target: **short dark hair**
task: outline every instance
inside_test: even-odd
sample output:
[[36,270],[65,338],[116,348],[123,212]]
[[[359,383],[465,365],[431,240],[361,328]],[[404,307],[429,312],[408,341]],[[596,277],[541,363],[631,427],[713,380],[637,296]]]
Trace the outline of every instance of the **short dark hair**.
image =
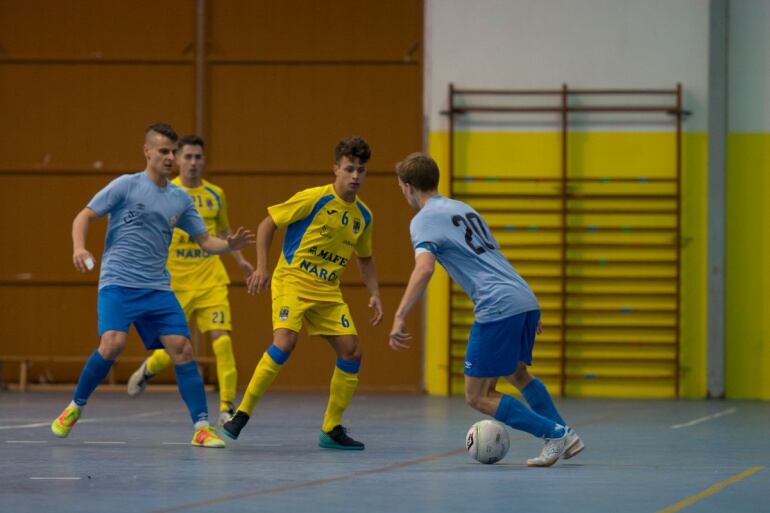
[[356,158],[362,163],[367,163],[371,156],[371,146],[361,137],[356,135],[352,135],[341,139],[335,148],[335,161],[338,165],[343,157]]
[[177,145],[179,149],[180,149],[187,145],[194,146],[199,146],[203,149],[205,149],[204,140],[200,137],[196,135],[186,135],[179,138]]
[[396,172],[401,181],[406,184],[410,184],[418,190],[425,192],[436,190],[439,182],[440,175],[438,166],[434,160],[426,154],[420,153],[412,153],[404,159],[396,164]]
[[145,136],[151,132],[155,132],[164,136],[173,142],[177,142],[178,136],[172,126],[166,123],[154,123],[147,126],[145,132]]

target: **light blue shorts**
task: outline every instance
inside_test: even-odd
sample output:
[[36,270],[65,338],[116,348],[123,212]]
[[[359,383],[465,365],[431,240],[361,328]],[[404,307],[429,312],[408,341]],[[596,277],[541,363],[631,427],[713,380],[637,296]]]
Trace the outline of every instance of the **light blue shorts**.
[[174,293],[170,291],[132,288],[115,285],[109,285],[100,289],[98,295],[98,331],[100,337],[104,332],[112,330],[128,332],[130,326],[133,322],[147,350],[163,348],[159,338],[162,335],[182,335],[190,339],[189,328],[183,311]]
[[532,364],[532,355],[538,323],[540,318],[540,310],[533,310],[488,323],[473,322],[466,351],[464,374],[473,377],[495,377],[512,375],[517,369],[520,361],[528,365]]

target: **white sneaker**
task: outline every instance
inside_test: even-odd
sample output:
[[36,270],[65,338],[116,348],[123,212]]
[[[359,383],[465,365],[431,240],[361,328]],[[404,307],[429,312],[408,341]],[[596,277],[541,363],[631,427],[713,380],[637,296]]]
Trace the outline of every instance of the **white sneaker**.
[[566,434],[559,438],[550,439],[546,438],[545,444],[539,456],[535,458],[527,460],[527,465],[533,467],[547,467],[552,465],[563,455],[580,441],[576,434],[565,426]]
[[234,410],[228,410],[226,411],[220,411],[218,419],[218,424],[217,422],[218,427],[222,427],[223,425],[231,420],[234,414]]
[[577,455],[585,449],[585,445],[580,438],[574,431],[572,428],[568,428],[567,432],[567,436],[573,437],[577,439],[577,442],[572,444],[568,443],[568,449],[563,453],[562,459],[569,459]]
[[147,372],[147,360],[145,360],[135,372],[131,376],[128,381],[127,388],[127,392],[130,397],[135,397],[142,393],[145,389],[150,380],[155,376]]

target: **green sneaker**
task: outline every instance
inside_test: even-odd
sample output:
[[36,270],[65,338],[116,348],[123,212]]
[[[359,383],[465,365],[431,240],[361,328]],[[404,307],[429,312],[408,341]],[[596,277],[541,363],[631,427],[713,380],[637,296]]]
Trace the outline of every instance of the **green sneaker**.
[[64,438],[68,436],[71,430],[81,415],[81,409],[72,405],[68,405],[56,419],[52,422],[51,427],[53,434],[59,437]]
[[347,450],[364,450],[366,445],[353,439],[347,435],[347,429],[340,425],[336,425],[330,432],[320,432],[318,439],[318,444],[320,448]]

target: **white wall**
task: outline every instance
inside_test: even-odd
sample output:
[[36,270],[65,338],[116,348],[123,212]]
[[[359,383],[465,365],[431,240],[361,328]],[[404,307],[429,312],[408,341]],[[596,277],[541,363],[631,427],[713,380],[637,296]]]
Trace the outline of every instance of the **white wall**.
[[694,112],[685,125],[687,130],[700,131],[706,129],[709,0],[425,0],[425,26],[426,53],[425,78],[425,106],[430,130],[446,130],[446,118],[438,113],[447,107],[447,89],[449,81],[466,88],[560,88],[563,82],[571,87],[594,88],[600,87],[673,88],[680,81],[685,89],[684,107]]
[[728,94],[728,123],[730,131],[770,131],[770,108],[768,104],[770,92],[770,0],[734,0],[729,3],[728,20],[728,67],[729,71]]

